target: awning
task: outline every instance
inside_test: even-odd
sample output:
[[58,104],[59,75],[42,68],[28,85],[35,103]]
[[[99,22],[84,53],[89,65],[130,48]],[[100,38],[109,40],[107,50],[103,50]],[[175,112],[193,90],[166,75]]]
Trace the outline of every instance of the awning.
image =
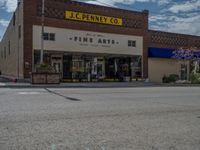
[[[163,48],[158,48],[150,47],[148,50],[148,57],[153,58],[169,58],[173,59],[174,54],[172,53],[177,49]],[[196,57],[200,58],[200,49],[199,52],[195,51],[194,53]]]
[[148,51],[148,57],[155,58],[172,58],[173,54],[173,51],[176,49],[162,48],[149,48]]

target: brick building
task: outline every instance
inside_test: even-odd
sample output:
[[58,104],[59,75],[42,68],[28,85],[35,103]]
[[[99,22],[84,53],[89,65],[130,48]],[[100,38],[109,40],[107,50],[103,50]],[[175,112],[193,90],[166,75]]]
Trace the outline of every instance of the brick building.
[[[158,51],[175,49],[181,47],[196,47],[200,48],[200,37],[196,36],[185,35],[148,30],[148,11],[137,12],[89,4],[67,0],[49,0],[45,2],[44,41],[44,62],[53,66],[57,72],[60,72],[63,79],[69,80],[81,78],[89,80],[94,79],[109,79],[126,77],[131,78],[137,77],[148,78],[153,81],[160,81],[163,74],[174,73],[180,74],[180,66],[168,62],[175,61],[168,58],[153,56],[148,56],[149,51],[159,49]],[[3,75],[18,78],[30,78],[30,74],[35,71],[36,66],[40,63],[41,35],[41,17],[42,7],[41,0],[21,0],[5,33],[0,45],[0,69]],[[163,65],[167,68],[164,70],[160,69],[159,74],[155,69]],[[177,66],[172,68],[170,65]]]

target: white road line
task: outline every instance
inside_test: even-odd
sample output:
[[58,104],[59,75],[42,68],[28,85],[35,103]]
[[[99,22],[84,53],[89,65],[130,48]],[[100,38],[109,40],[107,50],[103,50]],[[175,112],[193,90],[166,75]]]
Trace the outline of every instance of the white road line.
[[39,95],[43,93],[40,92],[18,92],[19,95]]
[[0,86],[5,86],[5,83],[0,83]]

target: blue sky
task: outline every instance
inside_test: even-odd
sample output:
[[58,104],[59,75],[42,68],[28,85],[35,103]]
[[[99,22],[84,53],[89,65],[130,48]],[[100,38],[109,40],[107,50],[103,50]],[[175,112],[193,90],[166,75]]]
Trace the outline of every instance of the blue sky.
[[[79,1],[94,4],[102,5],[119,8],[137,11],[141,11],[145,9],[149,10],[150,14],[149,15],[149,28],[155,30],[159,30],[163,31],[181,33],[186,34],[199,35],[200,37],[200,0],[76,0]],[[13,12],[15,9],[17,4],[17,0],[0,0],[0,39],[1,39],[3,35],[11,17]]]

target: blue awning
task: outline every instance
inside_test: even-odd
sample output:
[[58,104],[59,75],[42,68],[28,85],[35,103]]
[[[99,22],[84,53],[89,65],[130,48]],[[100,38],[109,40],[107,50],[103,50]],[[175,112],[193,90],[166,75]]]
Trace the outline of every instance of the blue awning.
[[173,51],[176,49],[162,48],[149,48],[148,51],[148,57],[155,58],[172,58],[173,54]]
[[194,52],[196,57],[199,58],[200,58],[200,51],[198,52]]
[[[150,47],[148,50],[148,57],[153,58],[171,58],[171,60],[174,54],[172,53],[177,49],[163,48],[158,48]],[[200,58],[200,51],[198,52],[194,52],[196,57]]]

